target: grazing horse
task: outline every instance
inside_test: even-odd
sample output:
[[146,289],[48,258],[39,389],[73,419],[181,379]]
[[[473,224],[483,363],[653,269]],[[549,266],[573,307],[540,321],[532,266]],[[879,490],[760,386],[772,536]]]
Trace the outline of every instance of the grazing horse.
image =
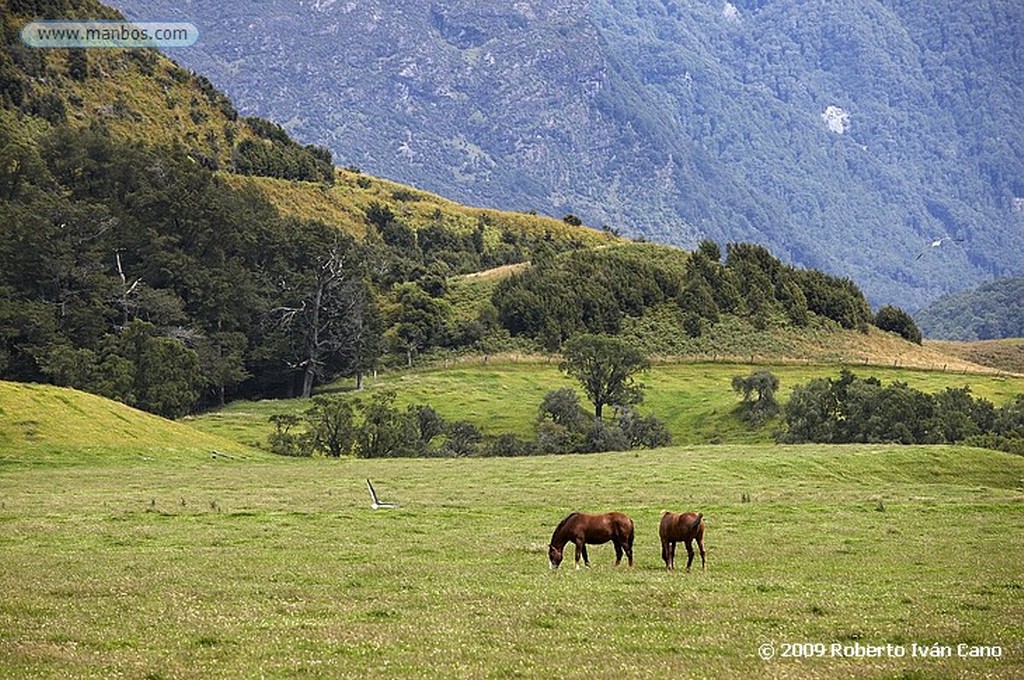
[[628,559],[629,567],[633,566],[634,523],[627,515],[616,512],[595,515],[573,512],[560,522],[553,533],[549,546],[549,564],[551,569],[557,569],[562,561],[564,546],[571,541],[575,546],[575,567],[579,569],[579,562],[581,555],[585,565],[590,566],[585,544],[601,544],[612,540],[616,555],[615,565],[619,565],[624,551]]
[[688,556],[686,571],[689,572],[694,558],[694,552],[691,541],[696,540],[702,561],[702,572],[705,568],[705,549],[703,541],[704,531],[703,513],[674,513],[666,510],[662,514],[659,530],[662,546],[662,555],[667,570],[674,570],[676,543],[684,540]]

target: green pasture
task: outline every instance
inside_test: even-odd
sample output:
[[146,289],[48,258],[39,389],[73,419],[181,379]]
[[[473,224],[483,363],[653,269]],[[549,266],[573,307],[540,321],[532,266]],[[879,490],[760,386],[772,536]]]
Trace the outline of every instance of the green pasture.
[[[887,678],[1020,677],[1024,672],[1024,458],[963,447],[682,446],[654,451],[509,459],[286,459],[253,452],[213,456],[203,442],[169,451],[165,440],[90,447],[87,464],[72,464],[84,454],[75,444],[0,444],[0,677],[169,678],[314,677],[333,678],[684,677]],[[628,512],[636,522],[635,568],[614,568],[610,545],[590,548],[592,568],[575,572],[569,559],[557,573],[547,568],[546,544],[557,521],[575,510]],[[702,510],[707,520],[708,571],[665,573],[660,561],[657,523],[661,509]],[[904,646],[904,658],[758,658],[760,645],[796,643]],[[959,644],[999,646],[1001,658],[957,658]],[[366,476],[399,510],[372,511],[364,487]],[[949,646],[953,658],[911,657],[911,644]]]
[[[383,373],[375,380],[367,381],[368,391],[384,388],[397,390],[399,404],[430,404],[447,420],[470,420],[488,434],[511,432],[527,438],[532,436],[539,406],[547,391],[577,385],[558,370],[557,359],[548,362],[458,363],[445,367]],[[773,441],[774,421],[759,429],[751,430],[733,413],[741,397],[731,389],[732,377],[767,368],[780,379],[779,400],[785,402],[793,388],[816,378],[838,376],[840,368],[833,365],[784,364],[767,366],[750,364],[709,362],[656,364],[639,380],[648,387],[641,410],[665,420],[676,444],[735,443],[767,443]],[[857,375],[874,375],[887,384],[897,379],[923,391],[938,392],[948,387],[970,386],[973,395],[985,398],[1000,406],[1024,390],[1024,377],[864,366],[850,366]],[[300,413],[310,405],[304,400],[269,400],[257,402],[237,402],[191,421],[197,428],[255,446],[264,445],[272,427],[267,418],[276,413]],[[351,381],[342,381],[325,390],[362,396],[352,391]],[[583,405],[589,405],[580,390]]]

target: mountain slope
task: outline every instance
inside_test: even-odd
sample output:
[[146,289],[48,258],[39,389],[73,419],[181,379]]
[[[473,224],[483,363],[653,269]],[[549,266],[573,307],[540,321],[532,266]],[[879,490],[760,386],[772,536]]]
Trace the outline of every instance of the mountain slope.
[[468,344],[487,330],[481,323],[464,330],[449,323],[445,286],[448,276],[527,261],[535,255],[618,242],[617,237],[548,217],[468,207],[350,169],[337,171],[327,150],[294,142],[281,127],[260,118],[240,118],[227,98],[206,81],[150,49],[41,50],[21,45],[19,32],[32,16],[116,18],[116,13],[91,0],[0,0],[0,154],[0,379],[53,383],[101,394],[167,417],[180,417],[203,405],[240,395],[288,394],[340,373],[372,370],[387,352],[410,360],[424,348]]
[[[173,54],[223,87],[244,110],[277,120],[304,141],[328,145],[342,162],[472,203],[563,215],[573,211],[591,224],[604,224],[669,243],[692,246],[701,238],[759,242],[789,262],[852,277],[875,304],[894,302],[912,310],[939,296],[994,276],[1020,274],[1024,264],[1012,254],[1024,250],[1024,217],[1016,207],[1024,193],[1024,149],[1016,135],[1015,106],[1024,96],[1023,14],[1011,0],[981,0],[958,6],[913,0],[880,0],[854,4],[739,1],[733,3],[582,0],[506,3],[453,0],[346,3],[269,1],[241,6],[195,3],[184,7],[162,0],[118,0],[114,3],[133,17],[180,16],[204,27],[197,46]],[[927,244],[945,234],[960,239],[926,251]]]
[[974,289],[942,297],[917,313],[915,318],[925,336],[936,339],[969,341],[1024,337],[1024,276],[988,282]]

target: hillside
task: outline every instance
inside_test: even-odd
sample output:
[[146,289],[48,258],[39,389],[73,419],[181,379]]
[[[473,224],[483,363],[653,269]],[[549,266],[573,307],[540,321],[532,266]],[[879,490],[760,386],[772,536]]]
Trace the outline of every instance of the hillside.
[[1009,373],[1024,374],[1024,339],[1015,339],[993,340],[969,342],[943,341],[927,341],[925,345],[946,356],[955,356],[967,361],[992,367]]
[[[189,73],[152,50],[29,50],[12,40],[26,16],[4,13],[0,72],[8,85],[0,110],[0,144],[10,160],[3,168],[0,220],[11,226],[0,237],[0,378],[80,388],[172,419],[236,398],[310,395],[314,387],[346,375],[359,380],[377,369],[454,356],[553,351],[579,332],[621,334],[650,356],[695,358],[766,356],[791,361],[813,356],[842,363],[878,353],[870,306],[854,281],[785,264],[761,245],[702,241],[694,253],[661,244],[627,242],[610,230],[590,230],[568,215],[565,219],[467,206],[348,167],[334,169],[324,148],[296,143],[281,127],[260,118],[239,118],[229,100],[203,78]],[[88,0],[75,0],[59,10],[72,17],[107,11]],[[922,353],[889,337],[886,364]],[[931,352],[927,366],[961,365]]]
[[[490,439],[507,432],[526,439],[535,435],[540,404],[549,391],[579,386],[558,370],[558,361],[539,356],[497,356],[485,361],[476,359],[408,371],[382,373],[367,382],[365,392],[353,391],[351,381],[341,381],[324,389],[324,394],[343,395],[352,402],[365,401],[382,392],[394,389],[399,407],[428,404],[449,422],[469,421]],[[732,389],[731,379],[764,369],[779,378],[779,403],[787,403],[794,387],[839,374],[837,358],[823,349],[820,363],[810,359],[800,362],[762,356],[750,357],[723,357],[684,362],[657,361],[639,380],[647,387],[640,411],[664,421],[675,445],[729,444],[768,444],[782,424],[777,418],[760,427],[749,427],[735,413],[741,397]],[[843,366],[861,377],[875,376],[886,384],[898,381],[930,394],[969,386],[972,395],[1002,407],[1024,391],[1024,374],[1009,376],[969,363],[929,365],[930,353],[901,355],[898,368],[884,357],[849,357]],[[192,423],[195,428],[254,447],[266,448],[274,427],[269,418],[286,413],[300,417],[311,405],[308,400],[239,401],[196,417]]]
[[163,419],[111,400],[75,390],[51,386],[0,381],[0,461],[39,462],[45,459],[76,463],[95,456],[112,460],[138,456],[201,459],[222,454],[230,456],[251,456],[254,451],[229,439],[201,432],[187,425]]
[[[584,222],[691,248],[702,238],[759,243],[789,262],[857,280],[874,306],[894,302],[910,310],[988,278],[1022,274],[1023,229],[1024,161],[1014,111],[1024,95],[1019,39],[1023,16],[1013,0],[979,0],[955,5],[914,0],[882,0],[844,5],[772,1],[700,2],[466,2],[461,0],[342,3],[175,4],[166,0],[115,0],[115,5],[134,17],[175,17],[203,24],[203,38],[192,48],[173,54],[230,94],[241,110],[278,121],[304,142],[328,146],[341,163],[474,204],[583,217]],[[939,249],[927,245],[950,235]]]
[[926,337],[935,339],[969,341],[1024,337],[1024,276],[987,282],[973,289],[944,296],[915,313],[914,317]]
[[337,227],[359,237],[365,236],[367,230],[366,211],[374,204],[385,205],[400,220],[415,230],[440,223],[447,230],[460,234],[470,234],[482,224],[486,226],[485,245],[497,246],[502,232],[520,234],[530,239],[547,238],[560,242],[572,242],[588,247],[623,242],[618,236],[583,226],[575,226],[547,216],[463,205],[428,192],[345,168],[337,168],[334,184],[330,187],[308,182],[297,182],[271,177],[251,177],[228,173],[221,176],[235,188],[254,187],[283,215],[309,220],[316,219]]

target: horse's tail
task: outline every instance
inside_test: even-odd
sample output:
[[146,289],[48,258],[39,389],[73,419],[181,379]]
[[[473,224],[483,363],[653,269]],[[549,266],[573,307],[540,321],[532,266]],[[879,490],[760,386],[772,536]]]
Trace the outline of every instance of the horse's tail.
[[696,519],[693,524],[694,528],[699,528],[702,526],[703,522],[703,513],[697,513],[697,515]]

